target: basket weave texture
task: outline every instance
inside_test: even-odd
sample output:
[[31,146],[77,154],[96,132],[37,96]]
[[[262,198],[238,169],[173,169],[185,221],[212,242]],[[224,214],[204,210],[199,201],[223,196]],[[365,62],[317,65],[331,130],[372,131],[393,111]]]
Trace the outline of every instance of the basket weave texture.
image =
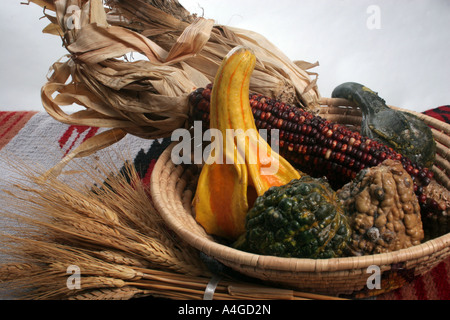
[[[358,257],[349,257],[329,259],[310,259],[284,258],[259,255],[240,251],[220,243],[206,233],[193,216],[191,202],[196,189],[197,179],[201,169],[195,165],[174,165],[171,159],[171,151],[175,142],[162,154],[154,168],[152,175],[152,195],[157,209],[169,227],[193,247],[240,273],[269,283],[301,290],[332,295],[371,296],[395,290],[414,278],[427,272],[450,255],[450,233],[410,248],[388,253]],[[407,111],[418,116],[433,128],[433,132],[438,146],[438,154],[433,170],[437,181],[448,189],[450,188],[449,179],[447,174],[449,167],[450,125],[423,114]],[[352,126],[357,129],[361,121],[361,111],[342,99],[321,99],[319,115],[333,122]],[[381,289],[368,289],[368,281],[373,271],[370,266],[377,266],[381,272]]]

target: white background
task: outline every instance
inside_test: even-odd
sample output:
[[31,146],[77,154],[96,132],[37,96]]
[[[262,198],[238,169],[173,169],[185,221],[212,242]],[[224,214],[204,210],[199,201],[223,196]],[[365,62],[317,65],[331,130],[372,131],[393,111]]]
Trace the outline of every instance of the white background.
[[[420,112],[450,103],[450,0],[229,0],[179,0],[189,11],[213,19],[218,23],[248,29],[262,34],[278,47],[293,60],[303,60],[321,63],[314,71],[319,73],[318,85],[322,96],[330,96],[334,87],[346,81],[360,82],[378,92],[389,104]],[[47,19],[39,19],[43,16],[42,9],[36,5],[21,5],[19,0],[3,0],[0,12],[0,89],[0,111],[11,110],[43,110],[40,99],[40,88],[44,84],[49,67],[66,53],[59,38],[40,32],[48,23]],[[374,20],[376,13],[370,8],[379,8],[379,20]]]

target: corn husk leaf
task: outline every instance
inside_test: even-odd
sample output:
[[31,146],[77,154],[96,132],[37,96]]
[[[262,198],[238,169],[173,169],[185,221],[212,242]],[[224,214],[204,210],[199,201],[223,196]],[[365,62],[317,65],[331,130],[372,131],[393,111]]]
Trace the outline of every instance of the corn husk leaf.
[[38,5],[44,8],[48,9],[52,11],[55,11],[55,7],[54,2],[53,0],[29,0],[28,3],[33,3]]
[[[54,118],[67,124],[84,125],[122,129],[127,133],[150,139],[168,137],[175,129],[188,127],[190,112],[188,96],[192,91],[213,81],[222,59],[230,50],[239,45],[246,45],[256,53],[258,60],[250,86],[250,91],[293,103],[300,103],[303,107],[315,110],[319,105],[319,94],[316,83],[317,75],[308,70],[318,64],[293,62],[262,35],[255,32],[216,24],[213,20],[192,15],[175,0],[139,0],[107,1],[105,6],[101,0],[54,0],[54,7],[48,6],[46,14],[52,24],[44,28],[46,32],[60,35],[68,52],[67,61],[63,63],[59,61],[51,66],[48,81],[42,88],[42,101],[46,111]],[[64,112],[63,107],[71,104],[82,106],[83,111],[71,114]],[[141,55],[137,61],[133,59],[135,53]],[[54,9],[54,17],[47,12]]]
[[57,24],[51,23],[46,27],[44,28],[42,32],[48,34],[60,36],[62,35],[62,31],[60,27]]

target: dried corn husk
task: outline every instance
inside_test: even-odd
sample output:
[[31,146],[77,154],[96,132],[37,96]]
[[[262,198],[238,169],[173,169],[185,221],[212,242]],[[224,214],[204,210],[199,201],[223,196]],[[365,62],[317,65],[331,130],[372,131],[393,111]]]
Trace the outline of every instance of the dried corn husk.
[[[42,101],[46,111],[62,123],[123,129],[127,133],[150,139],[170,136],[173,130],[188,126],[190,112],[187,97],[192,91],[213,81],[216,72],[224,56],[237,45],[246,45],[255,51],[258,61],[251,83],[252,91],[288,101],[301,103],[304,107],[314,110],[319,105],[319,94],[314,73],[307,71],[317,65],[303,62],[293,62],[263,36],[254,32],[215,24],[213,20],[191,15],[175,0],[108,0],[105,7],[101,0],[57,0],[53,1],[30,0],[38,5],[45,6],[45,13],[50,22],[43,32],[59,35],[68,52],[67,57],[51,66],[48,81],[42,88]],[[63,107],[73,104],[85,107],[81,111],[69,114],[63,111]],[[126,60],[122,56],[137,52],[145,57],[136,61]],[[98,148],[116,142],[111,134],[111,140],[100,144]]]

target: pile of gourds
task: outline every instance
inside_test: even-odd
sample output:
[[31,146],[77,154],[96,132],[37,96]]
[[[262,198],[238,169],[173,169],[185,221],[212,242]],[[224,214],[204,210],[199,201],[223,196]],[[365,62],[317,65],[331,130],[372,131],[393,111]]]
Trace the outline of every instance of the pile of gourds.
[[[223,139],[215,138],[209,159],[202,168],[193,202],[196,221],[210,234],[238,249],[254,253],[286,257],[311,258],[330,258],[343,256],[372,254],[398,250],[419,244],[424,238],[419,201],[416,195],[417,188],[410,174],[397,159],[387,159],[380,164],[363,170],[349,183],[338,190],[333,190],[325,178],[313,177],[299,170],[273,149],[258,133],[249,100],[249,81],[257,59],[252,51],[244,47],[236,47],[224,59],[215,79],[210,101],[210,128],[218,131]],[[386,107],[375,93],[358,84],[347,83],[335,89],[334,96],[354,101],[363,111],[363,131],[372,139],[382,141],[423,166],[428,166],[434,162],[435,143],[430,129],[418,119],[410,117]],[[394,123],[401,126],[401,131],[392,127]],[[235,132],[230,138],[229,131]]]

